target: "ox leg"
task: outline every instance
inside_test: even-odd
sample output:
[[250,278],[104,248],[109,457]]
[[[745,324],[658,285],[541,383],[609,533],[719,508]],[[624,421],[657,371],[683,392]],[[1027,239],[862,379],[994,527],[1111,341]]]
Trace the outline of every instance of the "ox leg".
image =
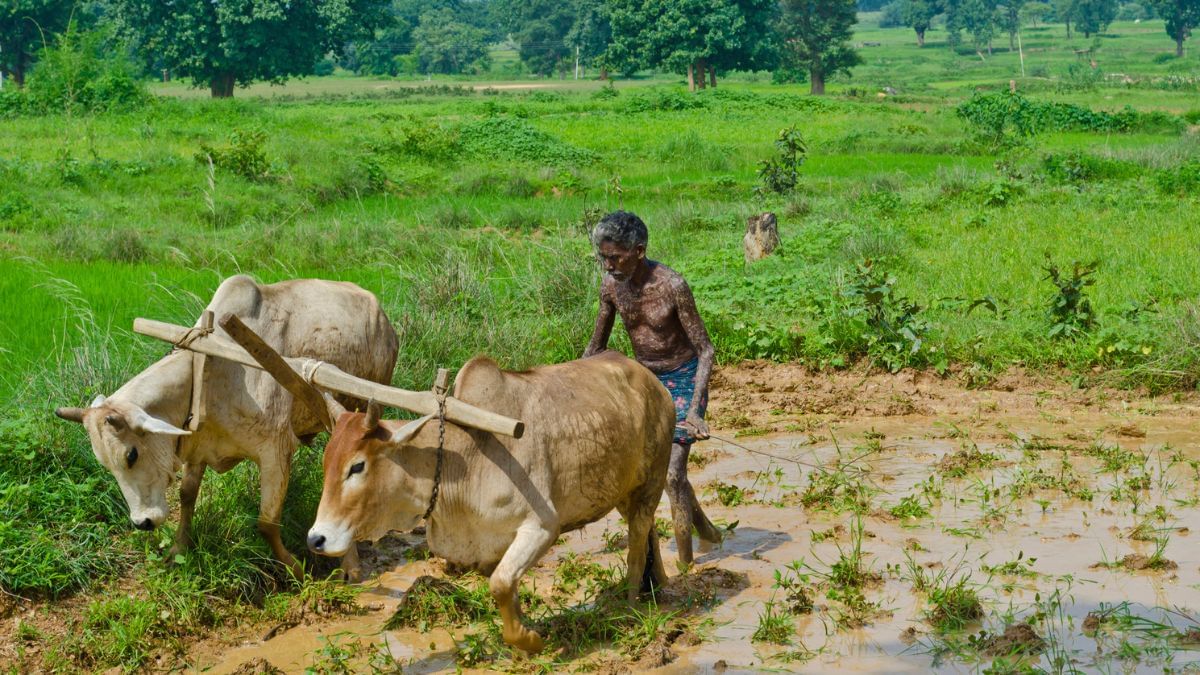
[[693,563],[692,538],[692,529],[694,525],[700,537],[707,542],[716,543],[721,541],[721,534],[703,512],[690,482],[687,477],[687,464],[692,444],[673,444],[667,475],[667,491],[672,510],[672,515],[679,562],[685,566]]
[[639,593],[650,591],[666,582],[666,575],[659,550],[659,544],[654,525],[654,504],[645,505],[637,504],[620,510],[629,524],[627,560],[627,591],[629,603],[635,602]]
[[276,453],[265,452],[259,463],[261,500],[257,529],[270,547],[276,559],[289,568],[297,579],[303,579],[303,568],[283,545],[280,535],[280,527],[283,504],[289,480],[290,466],[290,449],[283,452],[285,459],[281,462],[276,459]]
[[362,577],[359,557],[357,547],[356,541],[350,547],[342,558],[340,567],[342,575],[345,581],[356,583],[360,581]]
[[541,636],[523,626],[518,594],[519,582],[523,576],[542,556],[554,542],[558,534],[558,525],[547,526],[542,523],[533,522],[524,524],[518,528],[516,536],[490,577],[489,587],[501,615],[503,637],[506,643],[531,654],[539,652],[545,647]]
[[202,463],[189,463],[184,466],[184,475],[180,486],[181,512],[179,524],[174,544],[168,554],[168,560],[173,561],[176,555],[184,553],[192,547],[191,525],[203,475],[206,469],[206,465]]

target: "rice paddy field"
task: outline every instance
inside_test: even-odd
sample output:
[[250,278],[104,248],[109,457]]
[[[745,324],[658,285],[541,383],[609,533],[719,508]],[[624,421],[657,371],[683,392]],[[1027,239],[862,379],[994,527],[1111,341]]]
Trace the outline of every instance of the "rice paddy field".
[[[242,668],[260,658],[288,671],[587,670],[799,670],[1048,672],[1186,670],[1195,646],[1197,563],[1185,544],[1194,522],[1200,288],[1193,262],[1200,240],[1200,56],[1178,58],[1159,21],[1117,22],[1101,37],[1067,39],[1060,24],[1025,27],[1019,54],[998,36],[990,54],[949,47],[937,29],[920,49],[909,29],[883,29],[867,14],[855,36],[865,62],[818,98],[763,73],[734,73],[695,95],[671,73],[616,80],[382,80],[338,75],[239,90],[233,100],[211,101],[180,83],[152,84],[153,102],[126,112],[10,116],[0,120],[0,607],[0,663],[7,672]],[[195,520],[197,548],[178,560],[165,560],[173,529],[135,532],[116,482],[93,458],[85,432],[50,413],[111,392],[165,353],[165,346],[130,332],[136,316],[190,325],[222,279],[241,272],[266,282],[307,276],[352,281],[377,295],[401,338],[394,385],[426,390],[438,366],[454,368],[481,352],[514,369],[578,358],[591,332],[600,276],[586,237],[592,224],[616,207],[638,212],[650,227],[649,254],[686,276],[718,351],[710,420],[722,440],[699,445],[693,478],[707,510],[730,528],[726,542],[687,571],[673,569],[668,595],[633,607],[611,602],[622,565],[616,515],[563,539],[528,580],[527,609],[552,646],[536,659],[509,652],[486,608],[470,611],[481,580],[451,575],[413,533],[397,533],[362,553],[373,573],[362,586],[326,581],[330,563],[307,556],[313,576],[298,582],[276,565],[255,531],[258,474],[252,465],[207,477]],[[297,453],[283,523],[285,545],[299,555],[320,494],[322,438]],[[747,264],[741,248],[747,217],[775,212],[783,244],[770,258]],[[403,603],[420,575],[444,608]],[[766,164],[795,168],[795,182],[772,180]]]

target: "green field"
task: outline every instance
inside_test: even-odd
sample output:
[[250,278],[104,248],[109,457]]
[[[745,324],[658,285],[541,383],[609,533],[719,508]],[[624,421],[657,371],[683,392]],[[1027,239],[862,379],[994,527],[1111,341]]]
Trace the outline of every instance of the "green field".
[[[733,74],[712,90],[689,95],[675,75],[648,76],[607,87],[595,81],[397,81],[337,76],[238,90],[236,100],[212,101],[179,83],[153,85],[155,103],[132,111],[94,115],[18,116],[0,120],[0,394],[8,412],[0,428],[0,590],[40,599],[95,592],[134,569],[140,604],[120,610],[150,617],[146,631],[111,642],[72,639],[44,652],[45,663],[87,668],[142,664],[151,650],[217,626],[231,615],[277,612],[296,597],[253,532],[253,472],[245,468],[207,483],[198,518],[200,549],[179,571],[145,559],[169,533],[145,537],[130,530],[117,486],[94,464],[83,432],[47,418],[55,405],[79,405],[114,388],[165,351],[162,345],[130,333],[133,317],[191,323],[222,278],[244,271],[263,281],[309,276],[353,281],[378,294],[402,338],[396,384],[425,389],[437,366],[455,367],[481,351],[514,368],[579,356],[592,329],[599,276],[585,234],[600,215],[619,206],[640,214],[650,226],[650,255],[681,271],[691,284],[723,363],[750,358],[797,360],[819,367],[927,368],[982,384],[1014,365],[1062,375],[1076,382],[1187,390],[1200,381],[1200,284],[1193,259],[1200,246],[1200,48],[1177,60],[1160,22],[1118,23],[1097,40],[1096,71],[1076,67],[1092,40],[1064,38],[1059,24],[1025,29],[1025,77],[1002,35],[991,57],[949,49],[936,29],[921,50],[908,29],[877,29],[869,16],[857,33],[865,63],[816,99],[801,85],[773,85],[768,73]],[[1028,101],[1072,104],[1071,113],[1125,114],[1126,129],[1079,126],[989,139],[955,112],[977,92],[1007,92],[1011,79]],[[758,194],[758,169],[781,129],[800,131],[809,149],[794,192]],[[305,450],[293,481],[288,544],[296,551],[319,491],[319,454]],[[747,217],[768,209],[778,214],[783,245],[774,257],[745,264],[740,245]],[[1084,291],[1093,311],[1050,312],[1060,292],[1047,278],[1048,263],[1068,273],[1075,262],[1098,264]],[[65,480],[92,506],[64,520],[28,510],[29,491],[58,491]],[[163,627],[153,621],[169,598],[189,619]],[[52,458],[50,475],[26,465],[36,455]],[[886,289],[874,305],[867,290]]]

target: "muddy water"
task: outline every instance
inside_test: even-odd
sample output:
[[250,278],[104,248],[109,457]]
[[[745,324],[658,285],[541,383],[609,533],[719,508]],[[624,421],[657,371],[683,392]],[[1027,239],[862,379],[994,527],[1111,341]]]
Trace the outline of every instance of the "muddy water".
[[[736,439],[745,449],[714,439],[696,447],[710,462],[690,473],[712,519],[739,524],[721,548],[698,555],[697,566],[746,574],[751,584],[698,616],[708,619],[700,645],[672,647],[676,658],[658,672],[730,672],[775,669],[806,672],[972,672],[992,660],[968,649],[936,656],[943,641],[925,619],[926,597],[913,589],[912,562],[931,576],[967,577],[983,603],[985,616],[962,633],[1001,632],[1006,624],[1028,620],[1052,648],[1025,663],[1057,671],[1051,659],[1083,671],[1150,672],[1184,668],[1200,657],[1186,645],[1108,628],[1085,632],[1081,626],[1090,611],[1128,601],[1131,615],[1171,621],[1181,633],[1194,625],[1188,618],[1200,611],[1200,550],[1190,542],[1200,525],[1196,460],[1200,460],[1200,430],[1187,413],[1063,411],[1012,414],[994,412],[938,418],[919,416],[806,421],[806,432]],[[326,643],[384,645],[409,673],[455,669],[455,639],[467,631],[381,631],[411,581],[426,573],[441,574],[435,560],[400,565],[370,581],[361,601],[372,609],[362,616],[292,628],[265,642],[241,645],[204,664],[214,673],[230,672],[251,659],[264,658],[287,672],[300,672],[317,662]],[[817,466],[828,470],[857,457],[846,472],[873,490],[870,512],[862,517],[864,564],[882,578],[864,592],[880,608],[860,629],[837,626],[840,604],[827,598],[819,580],[852,544],[853,515],[802,506],[799,499]],[[796,563],[809,574],[816,610],[794,618],[792,645],[778,646],[751,641],[767,602],[783,595],[773,587],[775,572]],[[535,589],[550,587],[556,560],[570,551],[605,563],[619,565],[620,554],[604,552],[605,534],[623,530],[614,514],[565,538],[527,579]],[[1147,521],[1166,548],[1160,553],[1178,567],[1160,571],[1115,569],[1094,566],[1135,553],[1154,555],[1156,542],[1131,539],[1131,530],[1157,511],[1163,517]],[[942,458],[972,446],[998,457],[990,467],[970,469],[962,478],[945,477],[937,469]],[[929,507],[931,517],[899,520],[883,512],[910,494]],[[1095,444],[1134,452],[1139,458],[1112,472],[1089,448]],[[715,499],[716,482],[742,487],[746,503],[726,508]],[[1047,477],[1073,477],[1072,495],[1047,485]],[[986,569],[1014,561],[1028,573],[1015,577]],[[1015,490],[1041,469],[1042,486]],[[664,541],[670,571],[675,545]],[[665,498],[658,516],[670,518]],[[805,651],[807,660],[787,659]]]

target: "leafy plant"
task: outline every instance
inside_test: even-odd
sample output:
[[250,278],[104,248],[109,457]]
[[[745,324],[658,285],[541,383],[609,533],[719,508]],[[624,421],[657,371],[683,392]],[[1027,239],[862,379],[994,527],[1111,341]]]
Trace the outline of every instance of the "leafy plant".
[[248,179],[255,180],[266,179],[270,166],[262,146],[266,141],[266,133],[261,130],[234,130],[229,137],[229,144],[224,147],[216,147],[203,143],[194,157],[197,163],[207,165],[211,159],[213,165]]
[[799,179],[799,170],[805,161],[808,150],[801,133],[793,126],[780,131],[774,143],[776,154],[759,162],[758,176],[760,183],[755,189],[760,196],[770,193],[785,195],[794,191]]
[[1051,297],[1048,311],[1051,324],[1048,334],[1050,338],[1074,338],[1092,328],[1096,323],[1096,317],[1086,293],[1086,287],[1096,284],[1093,276],[1098,266],[1098,262],[1082,263],[1075,261],[1069,275],[1062,272],[1047,253],[1044,269],[1048,275],[1043,279],[1050,281],[1055,287],[1057,292]]

